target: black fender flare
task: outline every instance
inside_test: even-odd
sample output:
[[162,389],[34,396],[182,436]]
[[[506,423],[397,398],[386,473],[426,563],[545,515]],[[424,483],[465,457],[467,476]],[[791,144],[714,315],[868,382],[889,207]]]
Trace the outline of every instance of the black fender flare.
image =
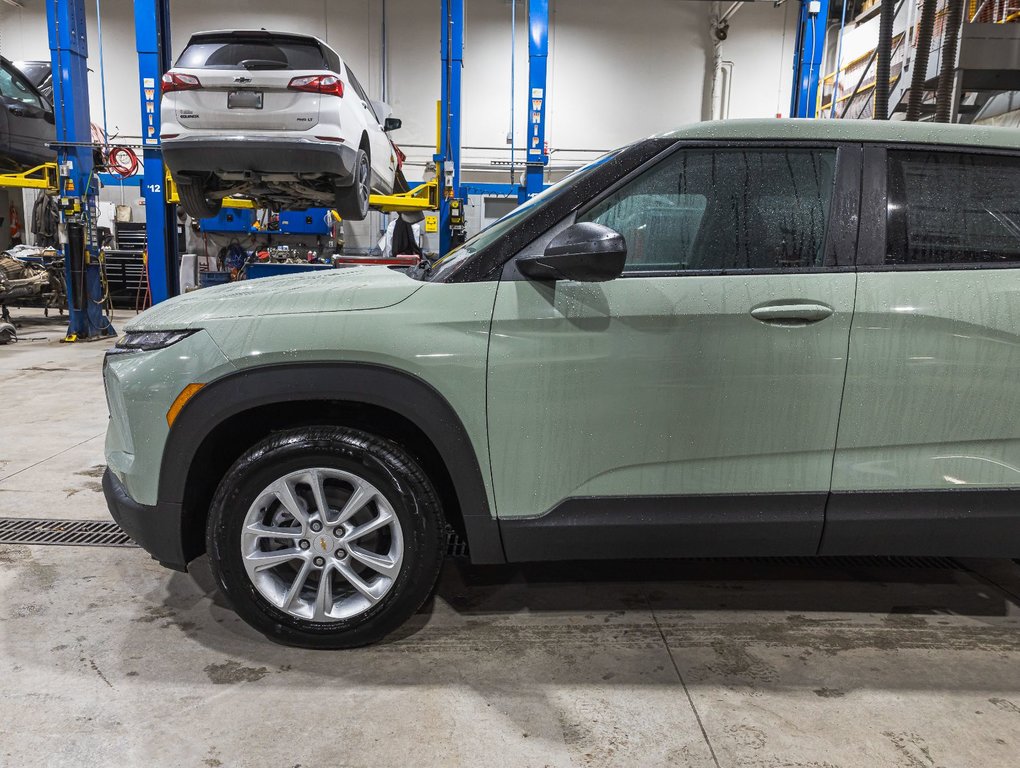
[[433,443],[445,464],[452,481],[463,518],[472,561],[478,563],[505,563],[498,523],[491,513],[478,459],[463,424],[451,405],[436,389],[419,378],[399,370],[380,365],[340,362],[273,364],[240,370],[217,379],[201,388],[179,413],[170,431],[164,448],[158,487],[159,504],[181,508],[193,459],[207,436],[227,419],[249,409],[278,403],[302,401],[350,401],[389,409],[416,425]]

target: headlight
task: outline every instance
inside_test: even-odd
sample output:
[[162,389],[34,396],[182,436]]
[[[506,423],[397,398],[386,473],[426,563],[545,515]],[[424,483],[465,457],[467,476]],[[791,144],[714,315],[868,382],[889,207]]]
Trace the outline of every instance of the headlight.
[[119,339],[115,347],[109,350],[109,354],[115,354],[136,351],[149,351],[163,349],[172,345],[195,333],[197,329],[192,330],[158,331],[128,333]]

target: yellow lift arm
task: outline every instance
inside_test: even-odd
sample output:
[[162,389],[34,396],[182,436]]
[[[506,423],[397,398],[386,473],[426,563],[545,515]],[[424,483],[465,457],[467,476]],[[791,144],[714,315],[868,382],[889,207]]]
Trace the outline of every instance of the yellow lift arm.
[[58,194],[58,169],[56,163],[46,163],[20,173],[14,173],[0,174],[0,188],[17,188],[40,189],[52,194]]
[[[405,193],[386,195],[371,195],[369,199],[370,208],[384,212],[407,212],[436,210],[439,206],[439,191],[438,182],[434,179],[418,186]],[[254,209],[257,205],[250,199],[239,197],[231,197],[223,199],[223,208]],[[166,178],[167,202],[174,204],[180,202],[176,185],[168,171]]]

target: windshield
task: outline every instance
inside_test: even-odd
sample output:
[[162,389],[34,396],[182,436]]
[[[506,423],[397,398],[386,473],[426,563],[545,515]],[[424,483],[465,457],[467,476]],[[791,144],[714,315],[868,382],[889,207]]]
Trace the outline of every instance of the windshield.
[[503,237],[508,231],[526,219],[530,213],[545,203],[555,198],[587,176],[591,171],[609,160],[617,154],[619,150],[602,156],[591,163],[577,170],[520,205],[512,211],[494,222],[434,263],[430,269],[417,277],[430,280],[441,280],[477,253]]

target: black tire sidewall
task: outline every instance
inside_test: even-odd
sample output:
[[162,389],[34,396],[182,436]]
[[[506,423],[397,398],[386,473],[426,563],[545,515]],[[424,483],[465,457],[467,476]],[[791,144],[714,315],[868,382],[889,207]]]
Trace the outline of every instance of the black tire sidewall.
[[210,200],[205,194],[205,189],[200,183],[193,182],[178,184],[178,196],[182,206],[189,215],[197,219],[216,217],[222,209],[223,203],[222,199]]
[[[240,617],[271,639],[285,644],[311,648],[348,648],[375,642],[396,629],[418,610],[434,586],[443,554],[440,538],[445,528],[436,494],[423,472],[399,446],[359,431],[343,428],[319,427],[287,431],[268,438],[243,455],[228,472],[218,488],[210,510],[206,541],[213,572],[224,594]],[[291,472],[316,467],[332,467],[363,477],[387,498],[401,525],[404,548],[401,569],[394,584],[378,604],[351,619],[335,622],[316,622],[294,618],[269,603],[257,590],[245,570],[240,544],[244,518],[257,495],[277,479]]]
[[341,218],[353,221],[365,220],[370,209],[366,202],[363,206],[359,189],[357,169],[361,164],[367,165],[366,183],[368,188],[368,195],[371,196],[372,172],[369,156],[365,150],[358,148],[354,165],[354,181],[347,187],[339,189],[336,196],[336,209]]

